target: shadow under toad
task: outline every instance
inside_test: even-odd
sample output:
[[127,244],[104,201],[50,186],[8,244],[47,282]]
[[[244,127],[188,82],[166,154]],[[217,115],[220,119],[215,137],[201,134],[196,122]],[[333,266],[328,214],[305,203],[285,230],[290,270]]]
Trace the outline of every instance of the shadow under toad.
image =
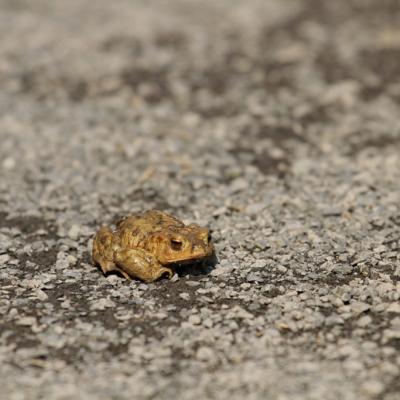
[[176,273],[177,273],[179,277],[190,276],[197,276],[208,275],[211,271],[215,269],[215,267],[218,263],[218,259],[215,253],[207,258],[203,260],[195,262],[181,263],[175,264],[168,266]]

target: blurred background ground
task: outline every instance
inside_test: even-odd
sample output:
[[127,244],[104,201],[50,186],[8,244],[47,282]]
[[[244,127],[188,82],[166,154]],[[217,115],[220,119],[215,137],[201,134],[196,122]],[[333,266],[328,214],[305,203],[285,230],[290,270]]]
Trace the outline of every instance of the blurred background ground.
[[[130,398],[289,399],[398,399],[400,388],[400,204],[399,117],[400,5],[397,0],[290,1],[269,0],[167,1],[0,0],[0,378],[2,399],[126,399]],[[90,240],[101,223],[113,223],[119,216],[155,207],[212,228],[219,262],[212,272],[194,271],[175,282],[163,281],[147,285],[101,274],[90,262]]]

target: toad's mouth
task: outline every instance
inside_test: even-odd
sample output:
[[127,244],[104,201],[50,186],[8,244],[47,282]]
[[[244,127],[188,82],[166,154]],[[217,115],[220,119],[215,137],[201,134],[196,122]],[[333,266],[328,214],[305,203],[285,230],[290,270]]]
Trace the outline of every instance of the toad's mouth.
[[191,265],[200,264],[198,265],[206,263],[204,258],[193,258],[191,259],[187,259],[183,260],[175,261],[170,264],[171,266],[175,266],[177,267]]
[[213,252],[208,255],[204,256],[187,258],[186,259],[174,260],[167,263],[168,267],[175,267],[179,268],[180,266],[195,265],[207,265],[215,256],[214,257],[214,252]]

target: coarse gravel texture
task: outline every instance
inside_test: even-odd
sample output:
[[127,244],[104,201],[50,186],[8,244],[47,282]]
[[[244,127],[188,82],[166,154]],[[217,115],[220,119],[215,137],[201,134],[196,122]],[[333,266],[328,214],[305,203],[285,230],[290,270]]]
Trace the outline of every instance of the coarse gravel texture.
[[[393,0],[286,1],[278,0],[129,1],[125,0],[0,0],[0,400],[49,399],[60,400],[159,399],[394,400],[400,398],[400,2]],[[115,222],[117,217],[155,207],[212,229],[219,262],[211,269],[186,269],[173,279],[149,284],[126,280],[117,275],[104,276],[90,261],[91,238],[101,224]]]

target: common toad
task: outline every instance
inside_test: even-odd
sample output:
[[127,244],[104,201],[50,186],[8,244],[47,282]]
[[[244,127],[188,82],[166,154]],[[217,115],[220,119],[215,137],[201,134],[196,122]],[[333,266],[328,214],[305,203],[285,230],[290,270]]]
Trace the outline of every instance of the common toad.
[[213,255],[214,249],[209,230],[194,224],[186,225],[179,220],[161,211],[151,210],[141,214],[137,214],[126,217],[117,222],[115,231],[103,226],[97,233],[94,239],[92,256],[94,263],[100,266],[103,273],[119,271],[126,279],[137,278],[146,282],[153,282],[166,274],[170,279],[173,275],[173,270],[170,268],[171,264],[187,263],[205,259]]

